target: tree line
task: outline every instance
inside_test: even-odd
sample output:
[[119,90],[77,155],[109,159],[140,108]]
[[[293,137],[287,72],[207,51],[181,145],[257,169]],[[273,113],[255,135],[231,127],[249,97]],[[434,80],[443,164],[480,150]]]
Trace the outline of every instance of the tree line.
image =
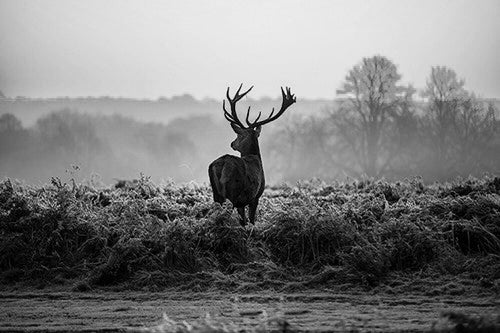
[[163,179],[167,180],[188,181],[192,179],[192,174],[184,169],[181,164],[191,164],[196,157],[196,148],[189,136],[172,126],[155,123],[144,123],[120,116],[101,116],[85,114],[66,109],[54,112],[38,119],[34,126],[25,128],[13,114],[5,114],[0,117],[0,177],[18,178],[32,182],[47,182],[52,177],[74,178],[79,180],[88,179],[95,176],[98,180],[108,184],[121,179],[137,178],[141,173],[154,176],[156,180]]
[[[413,86],[401,84],[401,76],[395,64],[385,57],[377,55],[369,58],[365,58],[348,72],[337,94],[341,100],[340,107],[327,110],[320,116],[292,120],[277,132],[276,137],[269,143],[274,153],[275,163],[280,166],[285,178],[296,179],[308,174],[324,178],[366,177],[398,179],[418,175],[428,181],[453,179],[458,176],[464,177],[486,173],[498,173],[500,168],[500,141],[499,122],[495,118],[495,106],[480,99],[472,92],[465,89],[465,80],[459,79],[454,70],[443,66],[432,67],[424,89],[417,91]],[[286,142],[286,148],[282,147],[281,142]],[[418,93],[420,101],[414,97]]]
[[[403,85],[396,65],[386,57],[379,55],[363,59],[348,72],[336,94],[337,99],[331,106],[307,116],[305,112],[295,113],[291,110],[280,123],[265,129],[261,137],[261,148],[268,183],[289,182],[316,177],[327,180],[366,177],[396,179],[421,175],[425,181],[442,181],[486,173],[497,174],[500,170],[500,123],[495,117],[496,108],[465,88],[465,82],[450,68],[439,66],[431,68],[425,87],[419,91],[410,85]],[[207,166],[215,157],[231,152],[229,145],[235,135],[223,119],[222,111],[209,115],[175,119],[167,124],[142,122],[118,115],[92,115],[64,109],[40,117],[33,126],[25,127],[15,115],[6,113],[0,116],[0,176],[45,182],[52,177],[66,174],[72,165],[78,165],[81,178],[89,178],[91,174],[98,174],[105,183],[112,183],[115,179],[136,178],[141,172],[156,180],[167,179],[178,181],[208,181]],[[299,93],[296,105],[301,108]]]

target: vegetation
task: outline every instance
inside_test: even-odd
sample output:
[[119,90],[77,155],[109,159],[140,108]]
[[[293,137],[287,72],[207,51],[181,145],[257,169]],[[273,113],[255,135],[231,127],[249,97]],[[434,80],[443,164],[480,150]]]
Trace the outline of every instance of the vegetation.
[[[109,184],[113,183],[113,178],[126,178],[131,175],[137,175],[139,170],[156,176],[168,174],[180,181],[190,181],[193,175],[183,165],[193,165],[192,160],[203,153],[198,153],[192,139],[190,131],[182,131],[187,126],[174,121],[171,126],[152,123],[143,123],[119,116],[92,116],[65,109],[40,118],[33,127],[24,128],[19,120],[11,114],[5,114],[0,116],[0,175],[21,179],[31,182],[44,181],[52,176],[63,176],[70,165],[78,165],[82,173],[89,176],[98,172],[102,180]],[[199,123],[212,124],[208,117],[192,118],[189,125],[196,128]],[[213,139],[209,134],[206,139]],[[202,172],[206,174],[205,165]]]
[[[180,186],[170,183],[159,186],[143,177],[135,182],[121,182],[113,188],[104,188],[91,184],[66,183],[54,177],[50,185],[36,187],[5,180],[0,185],[0,276],[3,286],[24,283],[42,286],[49,284],[71,284],[77,290],[108,286],[123,288],[156,290],[170,288],[196,290],[247,290],[270,289],[293,291],[308,288],[344,288],[348,285],[355,287],[384,288],[388,291],[404,288],[407,281],[415,288],[427,293],[463,293],[470,289],[500,293],[500,178],[466,179],[444,184],[425,185],[420,178],[394,183],[370,180],[327,184],[317,180],[267,189],[262,197],[255,229],[243,229],[229,204],[214,204],[211,191],[204,185],[189,184]],[[457,278],[467,282],[457,284]]]
[[395,64],[385,57],[379,55],[363,59],[349,71],[337,94],[341,98],[338,107],[331,107],[321,115],[296,120],[279,129],[267,144],[274,155],[273,165],[279,165],[281,175],[286,179],[293,180],[313,176],[325,179],[339,179],[347,175],[359,179],[365,176],[397,180],[419,174],[429,181],[449,181],[459,176],[480,175],[486,172],[497,172],[500,161],[500,128],[494,114],[499,112],[494,105],[478,98],[464,87],[466,81],[457,79],[457,74],[450,68],[437,66],[432,68],[425,88],[419,92],[424,99],[419,102],[414,99],[415,88],[400,84],[401,76]]
[[341,89],[337,93],[348,98],[334,117],[335,129],[339,132],[339,136],[347,147],[352,151],[358,160],[360,170],[371,177],[376,177],[384,173],[390,164],[390,160],[393,158],[395,145],[391,144],[394,139],[390,122],[398,125],[397,121],[408,108],[406,107],[410,102],[415,89],[411,87],[405,87],[398,84],[401,78],[396,66],[387,58],[380,56],[376,56],[369,58],[364,58],[361,64],[351,69],[346,77]]

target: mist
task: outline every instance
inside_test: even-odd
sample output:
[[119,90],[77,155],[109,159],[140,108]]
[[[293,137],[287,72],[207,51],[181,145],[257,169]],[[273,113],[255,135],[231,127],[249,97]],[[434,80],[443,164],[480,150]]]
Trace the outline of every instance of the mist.
[[0,176],[35,183],[48,183],[51,177],[112,184],[119,180],[150,176],[156,182],[208,182],[207,166],[222,154],[239,154],[229,147],[236,136],[223,116],[222,105],[228,86],[233,94],[240,83],[255,89],[237,105],[242,120],[249,105],[253,119],[261,112],[264,118],[281,105],[280,87],[290,87],[298,100],[283,116],[263,128],[259,141],[267,185],[304,179],[342,180],[367,178],[396,180],[418,176],[430,182],[499,172],[500,41],[498,37],[500,6],[498,1],[345,1],[177,1],[150,1],[147,5],[137,1],[0,1]]
[[[52,176],[64,179],[87,180],[109,184],[125,179],[135,179],[142,175],[150,177],[155,181],[196,182],[207,182],[207,164],[222,154],[238,154],[228,146],[236,136],[222,115],[221,102],[207,99],[199,101],[188,95],[168,99],[160,97],[157,101],[107,98],[55,99],[0,99],[0,106],[4,112],[0,117],[0,177],[8,177],[38,183],[46,183]],[[321,111],[332,105],[334,101],[310,100],[297,107],[293,115],[284,115],[283,120],[306,115],[310,107]],[[245,100],[241,107],[252,105],[257,109],[270,110],[279,103],[278,99]],[[271,124],[263,130],[263,135],[270,140],[277,132],[275,124]],[[268,176],[280,180],[279,176],[271,172]]]
[[[303,179],[319,178],[326,181],[370,178],[396,180],[421,176],[425,182],[452,180],[456,178],[498,173],[500,164],[499,100],[480,98],[466,88],[465,82],[450,68],[443,66],[432,67],[427,85],[419,89],[403,84],[396,65],[386,57],[378,55],[364,58],[350,70],[333,100],[299,100],[279,119],[263,127],[260,139],[262,158],[268,184],[293,183]],[[109,185],[119,181],[148,177],[157,182],[208,182],[207,165],[222,154],[239,154],[230,148],[230,143],[236,136],[223,115],[221,102],[210,99],[198,100],[189,95],[171,98],[161,98],[155,101],[111,98],[69,98],[49,99],[3,98],[0,102],[2,113],[0,117],[0,177],[8,177],[34,183],[46,183],[53,177]],[[244,99],[238,107],[240,119],[244,119],[244,110],[251,106],[251,119],[262,111],[264,117],[281,104],[281,98]]]

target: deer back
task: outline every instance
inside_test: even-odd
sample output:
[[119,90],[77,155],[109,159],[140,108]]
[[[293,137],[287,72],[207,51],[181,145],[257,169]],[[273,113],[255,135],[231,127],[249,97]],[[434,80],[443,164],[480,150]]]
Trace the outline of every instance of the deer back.
[[262,164],[258,156],[252,155],[241,157],[230,155],[224,155],[216,160],[210,165],[209,170],[214,176],[215,185],[219,195],[230,200],[234,206],[239,207],[247,205],[261,195],[264,189],[265,183]]

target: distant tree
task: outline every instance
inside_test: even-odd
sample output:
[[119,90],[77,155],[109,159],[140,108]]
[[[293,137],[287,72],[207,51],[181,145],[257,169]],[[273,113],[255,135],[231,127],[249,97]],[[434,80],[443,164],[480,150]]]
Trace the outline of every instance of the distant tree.
[[166,126],[166,130],[169,134],[164,141],[164,149],[174,152],[172,156],[177,156],[176,164],[177,166],[181,164],[189,167],[191,171],[205,176],[206,170],[206,166],[213,160],[213,156],[222,153],[221,147],[228,147],[228,138],[231,138],[234,134],[230,127],[223,123],[215,123],[211,117],[207,115],[196,116],[178,118],[173,120]]
[[74,133],[71,128],[68,118],[64,113],[70,110],[64,110],[59,112],[55,112],[37,120],[36,125],[36,131],[40,138],[41,143],[45,145],[47,149],[54,151],[67,152],[71,153],[75,150],[77,143]]
[[[337,145],[342,147],[343,153],[340,160],[346,161],[346,157],[352,156],[350,165],[345,165],[346,172],[357,174],[365,174],[371,177],[377,177],[386,172],[397,151],[392,149],[393,145],[390,141],[395,138],[388,134],[391,124],[397,115],[397,111],[403,103],[411,103],[413,89],[399,84],[401,77],[393,63],[385,57],[379,55],[364,59],[350,70],[337,94],[345,99],[338,112],[334,113],[332,118],[336,126],[336,131],[339,139]],[[351,165],[358,165],[357,170]]]
[[22,128],[22,124],[20,120],[13,115],[9,113],[7,113],[0,116],[0,133],[7,133],[11,132],[20,131]]
[[185,94],[181,95],[173,96],[170,100],[174,103],[182,104],[191,105],[198,102],[192,95],[188,94]]
[[391,116],[387,131],[386,150],[390,153],[381,168],[384,171],[389,175],[398,177],[407,177],[418,173],[417,166],[419,151],[419,119],[416,112],[416,108],[413,99],[413,95],[416,91],[411,85],[406,88],[404,95],[390,112]]
[[196,149],[195,145],[189,138],[184,135],[180,133],[172,132],[173,133],[168,132],[162,137],[164,138],[160,141],[163,145],[162,149],[164,154],[174,163],[178,166],[180,163],[184,163],[188,160],[194,160],[194,156],[196,156]]
[[[24,129],[20,120],[12,114],[7,113],[0,116],[0,170],[4,172],[15,170],[17,171],[19,167],[15,162],[25,161],[29,158],[34,142],[32,141],[28,131]],[[16,175],[13,172],[12,175]]]
[[455,149],[456,157],[455,159],[458,172],[463,175],[476,174],[482,171],[496,171],[495,166],[491,165],[488,146],[490,146],[498,128],[495,119],[495,109],[492,103],[487,105],[483,102],[477,99],[474,94],[470,94],[460,103],[454,124],[454,128],[456,143]]
[[23,129],[21,121],[18,118],[11,114],[7,113],[0,116],[0,155],[5,157],[9,154],[17,150],[25,148],[21,146],[26,143],[27,134],[25,130]]
[[0,99],[2,99],[6,97],[3,93],[4,92],[0,91]]
[[464,88],[465,81],[462,79],[458,79],[456,74],[453,70],[443,66],[431,67],[431,73],[426,83],[426,88],[421,92],[422,97],[427,98],[427,105],[422,122],[422,141],[426,144],[431,156],[425,158],[426,169],[426,174],[430,174],[439,179],[446,178],[446,175],[450,173],[453,162],[453,133],[458,107],[462,100],[467,94]]
[[492,138],[496,129],[495,120],[495,111],[493,105],[487,106],[464,88],[465,80],[458,78],[455,71],[443,66],[431,67],[431,73],[427,81],[426,87],[422,92],[422,96],[427,99],[427,104],[422,121],[422,141],[426,146],[428,153],[424,161],[425,173],[436,179],[443,180],[458,174],[466,175],[483,168],[480,165],[488,159],[482,154]]
[[264,150],[270,156],[265,156],[270,162],[267,167],[270,173],[280,175],[280,178],[274,181],[296,181],[300,179],[305,179],[313,177],[320,177],[324,179],[332,178],[341,169],[335,167],[336,160],[332,159],[331,148],[330,142],[332,137],[331,123],[326,121],[323,117],[311,116],[306,118],[298,117],[292,117],[283,125],[275,129],[273,133],[265,137],[263,144]]
[[83,173],[92,173],[98,168],[104,158],[108,158],[108,162],[112,158],[112,154],[106,141],[98,135],[96,127],[97,120],[91,116],[67,109],[63,109],[38,119],[35,126],[34,133],[38,140],[39,152],[39,161],[43,162],[47,169],[52,168],[52,170],[66,170],[70,164],[78,165]]

